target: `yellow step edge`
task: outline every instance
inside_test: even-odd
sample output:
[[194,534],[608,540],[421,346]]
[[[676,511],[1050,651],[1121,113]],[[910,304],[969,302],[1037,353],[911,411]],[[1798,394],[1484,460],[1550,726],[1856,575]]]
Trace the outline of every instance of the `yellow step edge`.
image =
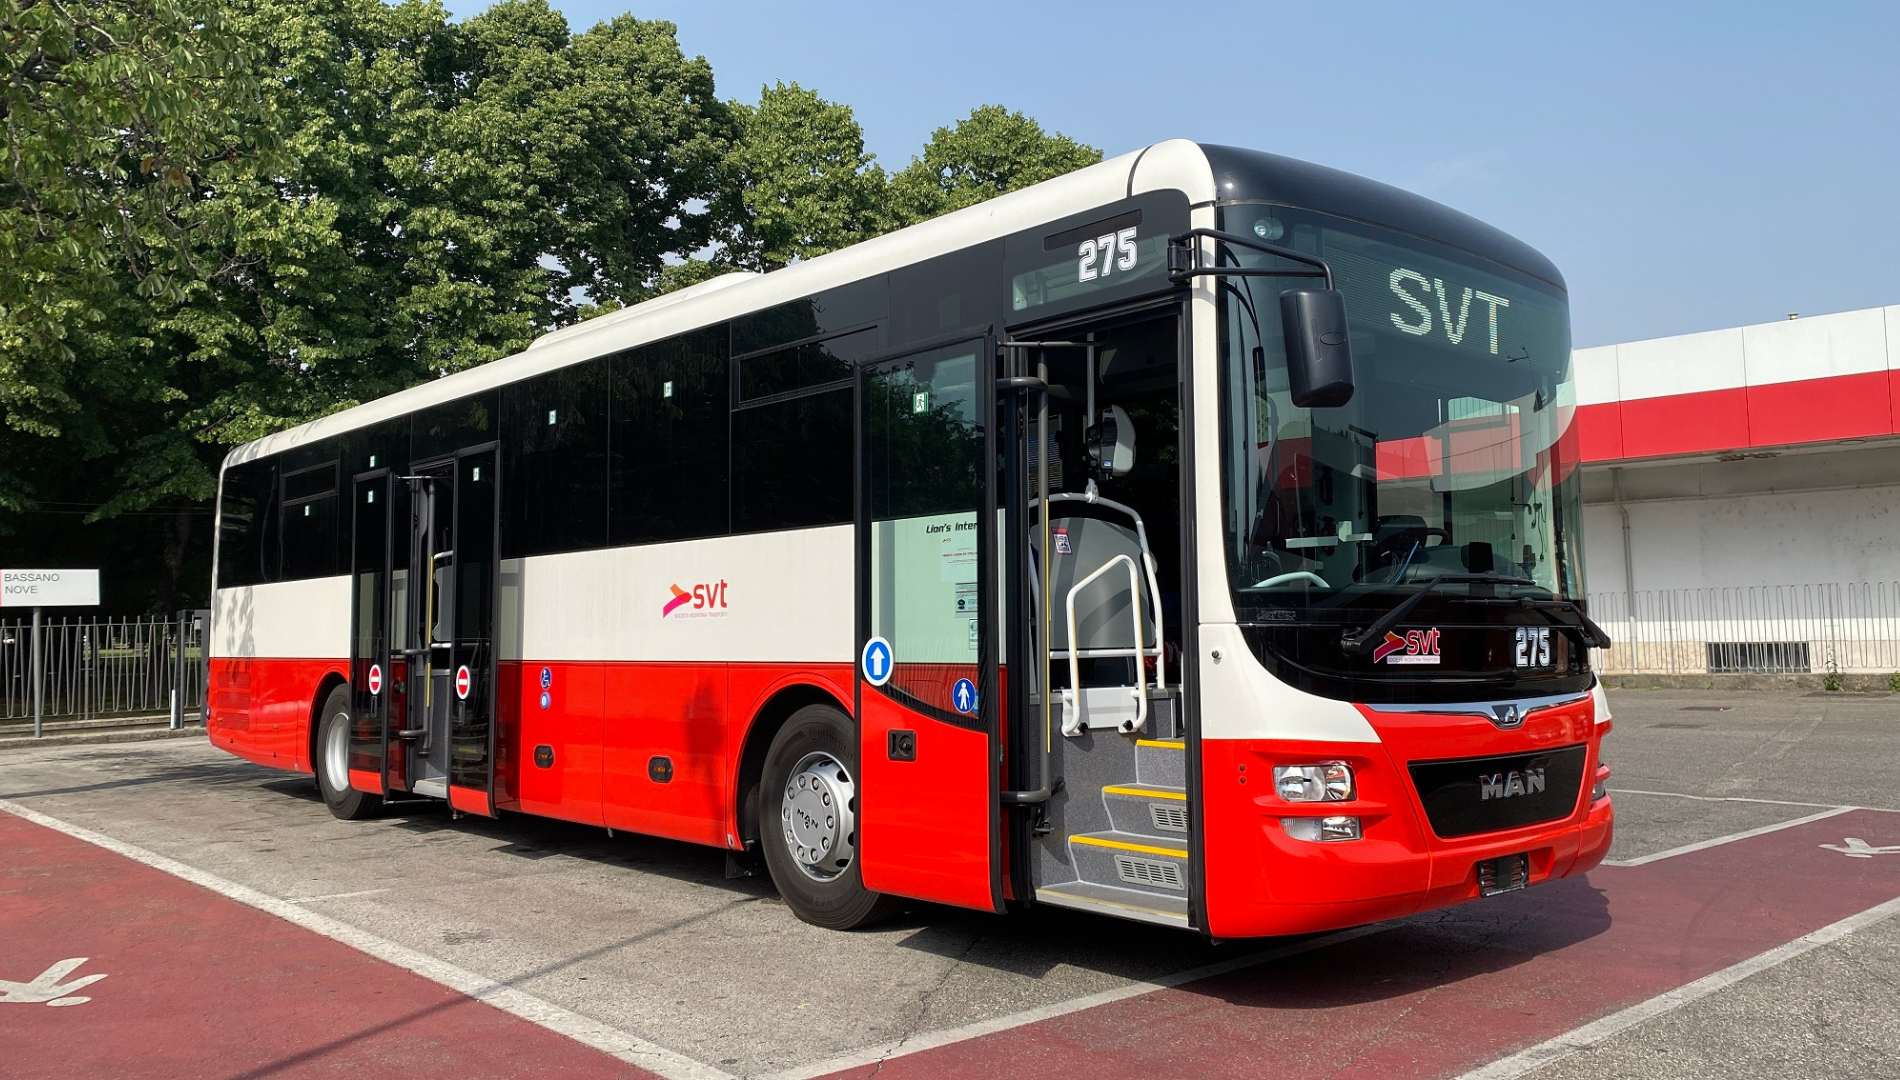
[[1103,792],[1107,794],[1144,798],[1179,801],[1185,801],[1186,797],[1185,792],[1162,790],[1122,785],[1110,785],[1102,787]]
[[1085,835],[1076,835],[1069,838],[1072,843],[1132,852],[1185,859],[1190,856],[1188,850],[1135,843]]
[[1183,750],[1185,746],[1184,740],[1167,740],[1143,739],[1137,738],[1136,746],[1144,747],[1179,750]]

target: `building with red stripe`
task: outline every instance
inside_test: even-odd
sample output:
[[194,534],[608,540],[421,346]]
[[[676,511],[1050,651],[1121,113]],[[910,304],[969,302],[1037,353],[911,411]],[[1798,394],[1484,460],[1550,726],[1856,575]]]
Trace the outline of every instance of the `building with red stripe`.
[[1575,350],[1577,418],[1585,470],[1585,554],[1594,612],[1626,647],[1611,651],[1604,669],[1692,672],[1733,668],[1886,672],[1900,663],[1900,382],[1900,305]]

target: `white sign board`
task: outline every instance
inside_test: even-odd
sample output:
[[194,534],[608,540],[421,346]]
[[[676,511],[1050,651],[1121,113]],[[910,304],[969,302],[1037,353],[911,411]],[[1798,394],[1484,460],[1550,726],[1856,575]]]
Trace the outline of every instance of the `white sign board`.
[[93,569],[0,569],[0,607],[52,607],[95,606],[99,604],[99,570]]

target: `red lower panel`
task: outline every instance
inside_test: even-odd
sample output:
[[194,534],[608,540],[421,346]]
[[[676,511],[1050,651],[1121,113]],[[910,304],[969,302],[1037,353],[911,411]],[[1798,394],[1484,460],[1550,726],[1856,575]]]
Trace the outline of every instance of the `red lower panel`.
[[373,771],[351,769],[348,773],[349,782],[352,789],[373,795],[382,796],[385,792],[381,775]]
[[[1610,803],[1591,805],[1581,791],[1576,809],[1563,820],[1451,840],[1440,839],[1431,831],[1405,768],[1413,761],[1506,754],[1580,743],[1590,744],[1583,777],[1595,775],[1600,739],[1587,698],[1575,705],[1532,712],[1518,729],[1503,731],[1482,717],[1365,712],[1381,743],[1323,743],[1265,740],[1202,740],[1208,931],[1218,938],[1302,933],[1366,923],[1460,902],[1476,895],[1474,866],[1479,860],[1519,853],[1529,854],[1533,882],[1564,876],[1593,868],[1606,854],[1612,830]],[[1292,839],[1282,822],[1302,809],[1279,799],[1272,789],[1272,766],[1343,759],[1353,767],[1357,788],[1354,801],[1326,804],[1326,813],[1360,817],[1364,839],[1328,845]]]
[[[861,713],[860,864],[865,885],[876,891],[983,910],[997,910],[992,838],[996,811],[989,780],[994,764],[988,733],[958,727],[907,709],[867,686],[864,692]],[[889,732],[902,729],[915,734],[915,761],[894,761],[888,753]]]
[[605,726],[602,762],[605,823],[612,827],[725,847],[735,814],[734,771],[727,764],[737,760],[735,733],[742,737],[745,726],[728,706],[728,667],[720,664],[615,664],[602,668]]
[[310,756],[311,724],[317,690],[327,675],[346,677],[347,663],[341,659],[273,658],[269,659],[216,657],[208,661],[207,730],[213,744],[245,759],[270,766],[307,773],[314,771]]
[[456,785],[449,785],[449,803],[455,810],[465,813],[488,817],[496,816],[492,800],[489,794],[480,790]]

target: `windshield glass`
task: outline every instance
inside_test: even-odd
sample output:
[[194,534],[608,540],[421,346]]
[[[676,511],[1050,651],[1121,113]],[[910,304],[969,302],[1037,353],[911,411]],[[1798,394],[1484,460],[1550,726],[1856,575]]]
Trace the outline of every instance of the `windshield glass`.
[[[1504,594],[1580,598],[1580,485],[1566,297],[1553,286],[1459,250],[1374,226],[1290,208],[1255,205],[1226,208],[1225,229],[1323,258],[1330,264],[1347,309],[1357,389],[1342,408],[1303,409],[1293,406],[1288,388],[1279,293],[1317,285],[1310,278],[1223,278],[1224,482],[1225,540],[1237,616],[1242,623],[1298,619],[1300,610],[1385,607],[1437,576],[1481,573],[1535,581],[1536,588],[1507,587]],[[1225,248],[1245,266],[1281,265],[1278,259],[1230,245]],[[1459,596],[1471,587],[1446,585],[1440,589]]]

